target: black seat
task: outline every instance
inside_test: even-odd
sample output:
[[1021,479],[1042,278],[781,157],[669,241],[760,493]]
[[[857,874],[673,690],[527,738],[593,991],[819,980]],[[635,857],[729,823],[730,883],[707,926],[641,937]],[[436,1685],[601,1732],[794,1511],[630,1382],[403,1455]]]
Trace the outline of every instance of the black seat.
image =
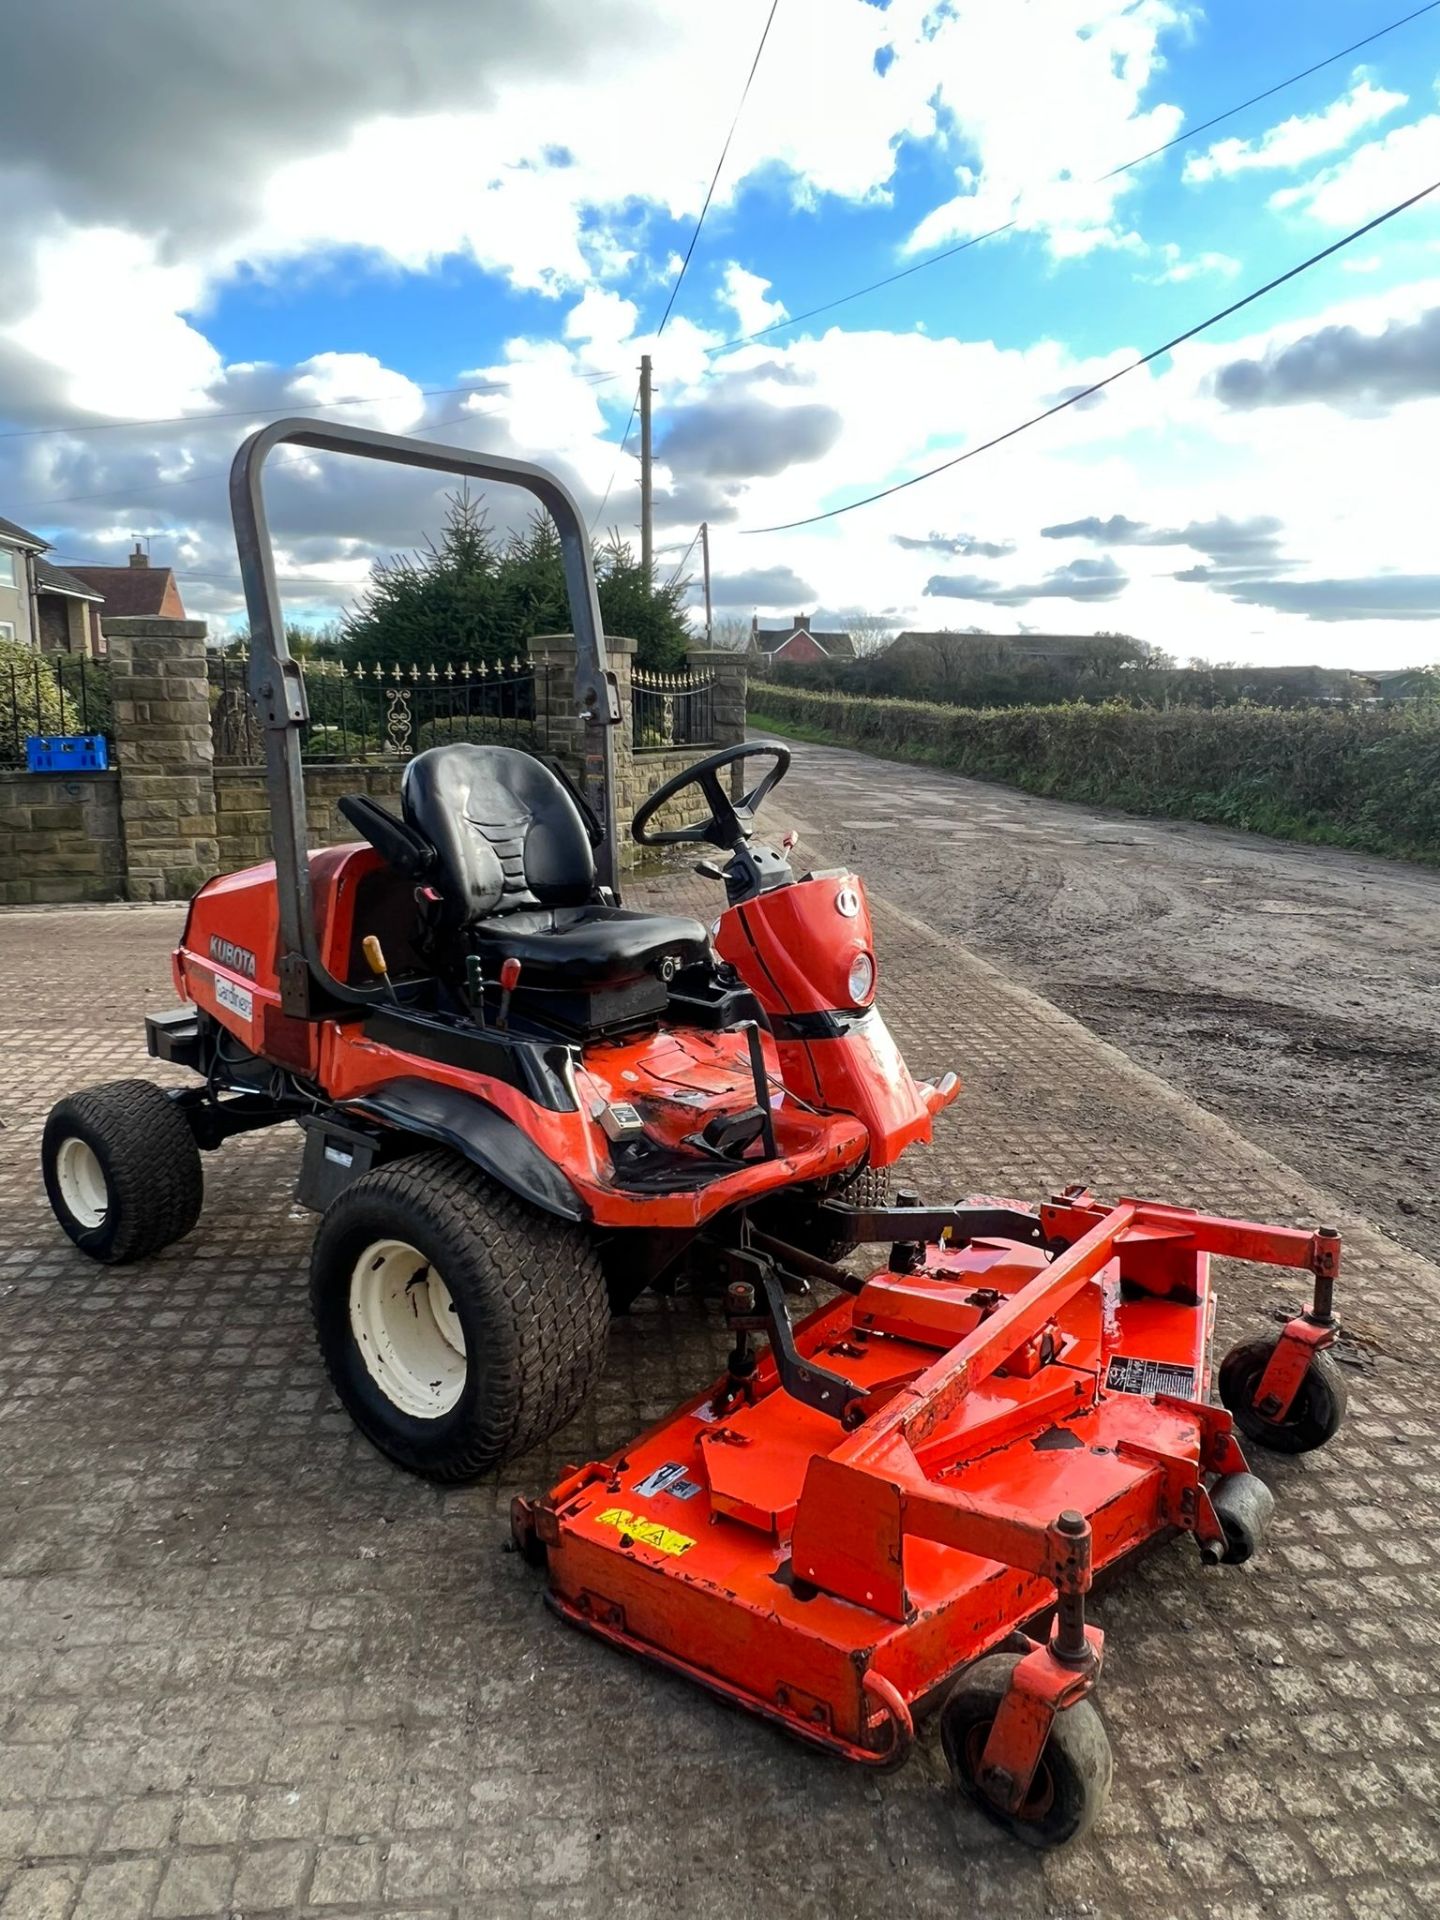
[[663,1010],[665,985],[676,972],[705,956],[709,942],[703,925],[690,918],[636,913],[597,901],[593,851],[580,811],[560,780],[537,759],[514,748],[457,743],[430,749],[409,762],[401,788],[405,826],[435,854],[427,880],[438,896],[438,927],[461,936],[467,948],[481,956],[486,981],[493,980],[506,957],[521,961],[522,987],[560,993],[569,1002],[593,988],[607,989],[607,1004],[619,1006],[612,990],[652,982],[658,992],[620,995],[632,1017]]

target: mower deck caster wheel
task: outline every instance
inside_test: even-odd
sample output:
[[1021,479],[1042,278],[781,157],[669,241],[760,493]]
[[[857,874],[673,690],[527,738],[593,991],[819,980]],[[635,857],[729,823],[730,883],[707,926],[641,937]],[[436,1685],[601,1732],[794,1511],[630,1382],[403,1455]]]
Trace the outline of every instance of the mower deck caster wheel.
[[1287,1414],[1278,1422],[1262,1416],[1255,1407],[1256,1393],[1276,1343],[1263,1338],[1239,1344],[1226,1355],[1219,1368],[1218,1385],[1221,1400],[1246,1436],[1271,1450],[1291,1454],[1304,1453],[1326,1444],[1337,1433],[1345,1417],[1348,1397],[1345,1381],[1333,1358],[1324,1351],[1316,1353]]
[[98,1086],[61,1099],[49,1113],[42,1140],[41,1163],[47,1196],[60,1225],[80,1250],[101,1263],[118,1265],[150,1257],[194,1228],[204,1203],[201,1158],[192,1130],[180,1108],[155,1083],[131,1078]]
[[1253,1473],[1241,1472],[1224,1477],[1211,1492],[1211,1501],[1225,1534],[1225,1550],[1216,1556],[1223,1564],[1243,1564],[1264,1550],[1274,1510],[1274,1497],[1269,1487]]
[[1056,1714],[1028,1796],[1016,1813],[1004,1809],[990,1797],[977,1776],[989,1732],[1022,1654],[1004,1653],[986,1656],[960,1675],[940,1711],[940,1737],[947,1764],[956,1787],[976,1806],[1023,1843],[1036,1848],[1057,1847],[1081,1837],[1095,1822],[1108,1800],[1113,1772],[1112,1752],[1104,1724],[1090,1699],[1083,1699]]

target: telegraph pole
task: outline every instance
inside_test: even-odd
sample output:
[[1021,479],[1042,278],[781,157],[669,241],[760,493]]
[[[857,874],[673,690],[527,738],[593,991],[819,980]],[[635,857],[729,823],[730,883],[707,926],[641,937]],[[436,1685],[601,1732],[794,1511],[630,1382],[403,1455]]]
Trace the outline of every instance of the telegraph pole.
[[651,356],[645,353],[641,358],[639,400],[641,435],[640,473],[642,566],[647,586],[653,578],[652,443],[652,413]]
[[710,561],[708,522],[702,521],[700,531],[702,550],[705,610],[705,628],[707,648],[713,645],[713,630],[711,596]]

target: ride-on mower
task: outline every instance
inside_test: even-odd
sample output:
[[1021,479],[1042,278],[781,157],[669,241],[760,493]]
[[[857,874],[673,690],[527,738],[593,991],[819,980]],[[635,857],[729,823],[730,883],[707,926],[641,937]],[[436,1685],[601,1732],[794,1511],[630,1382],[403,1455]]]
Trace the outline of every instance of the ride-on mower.
[[[1067,1189],[1037,1208],[989,1198],[936,1207],[889,1187],[891,1168],[959,1092],[955,1078],[914,1081],[875,1007],[875,949],[863,885],[848,869],[804,872],[755,837],[755,813],[789,767],[787,748],[760,742],[714,752],[649,796],[632,823],[641,845],[709,847],[697,869],[725,891],[717,923],[626,910],[619,902],[613,739],[621,714],[605,650],[584,523],[568,490],[539,467],[359,430],[286,420],[255,433],[236,455],[231,495],[252,635],[251,693],[264,733],[275,861],[208,882],[193,898],[173,967],[182,1006],[146,1021],[150,1053],[197,1075],[180,1089],[131,1079],[61,1099],[44,1129],[44,1182],[64,1231],[97,1261],[138,1260],[188,1233],[202,1208],[201,1155],[239,1133],[295,1120],[305,1135],[297,1198],[319,1213],[310,1291],[321,1352],[338,1395],[365,1436],[403,1466],[446,1482],[471,1478],[523,1453],[571,1418],[600,1373],[611,1307],[684,1279],[718,1290],[734,1342],[724,1377],[635,1442],[512,1510],[515,1544],[548,1569],[549,1599],[562,1618],[679,1671],[809,1741],[872,1765],[902,1758],[921,1710],[938,1704],[944,1752],[959,1786],[1025,1840],[1052,1845],[1081,1833],[1104,1803],[1111,1756],[1090,1695],[1102,1648],[1084,1605],[1094,1575],[1161,1536],[1188,1531],[1208,1560],[1244,1561],[1262,1542],[1272,1497],[1247,1468],[1233,1429],[1287,1452],[1319,1446],[1338,1429],[1345,1395],[1330,1358],[1339,1239]],[[301,754],[308,716],[301,670],[288,653],[261,490],[263,462],[282,442],[523,487],[549,511],[561,540],[576,648],[588,794],[560,766],[514,748],[457,742],[423,751],[405,767],[398,817],[362,794],[340,802],[357,843],[309,851]],[[1311,1310],[1227,1356],[1209,1405],[1213,1255],[1310,1271]],[[862,1280],[838,1262],[848,1248],[890,1242],[888,1263]],[[789,1300],[819,1285],[835,1295],[794,1325]],[[654,822],[690,794],[681,824]],[[769,763],[744,794],[746,762]],[[1053,1609],[1048,1638],[1025,1631]]]

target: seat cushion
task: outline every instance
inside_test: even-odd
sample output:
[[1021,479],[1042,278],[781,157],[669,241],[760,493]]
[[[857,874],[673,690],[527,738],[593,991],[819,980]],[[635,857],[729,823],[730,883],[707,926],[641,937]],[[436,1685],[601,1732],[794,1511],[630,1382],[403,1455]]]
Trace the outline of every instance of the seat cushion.
[[596,887],[593,854],[580,812],[558,778],[534,756],[514,748],[458,742],[422,751],[408,765],[401,785],[405,825],[435,852],[436,863],[432,878],[440,896],[438,920],[447,929],[456,930],[509,907],[556,906],[587,902]]
[[700,922],[681,916],[650,915],[591,903],[582,907],[518,910],[475,923],[469,931],[471,949],[481,957],[487,979],[496,978],[501,961],[511,957],[522,963],[521,987],[549,987],[573,990],[603,985],[610,988],[651,975],[665,983],[682,968],[706,956],[709,938]]

